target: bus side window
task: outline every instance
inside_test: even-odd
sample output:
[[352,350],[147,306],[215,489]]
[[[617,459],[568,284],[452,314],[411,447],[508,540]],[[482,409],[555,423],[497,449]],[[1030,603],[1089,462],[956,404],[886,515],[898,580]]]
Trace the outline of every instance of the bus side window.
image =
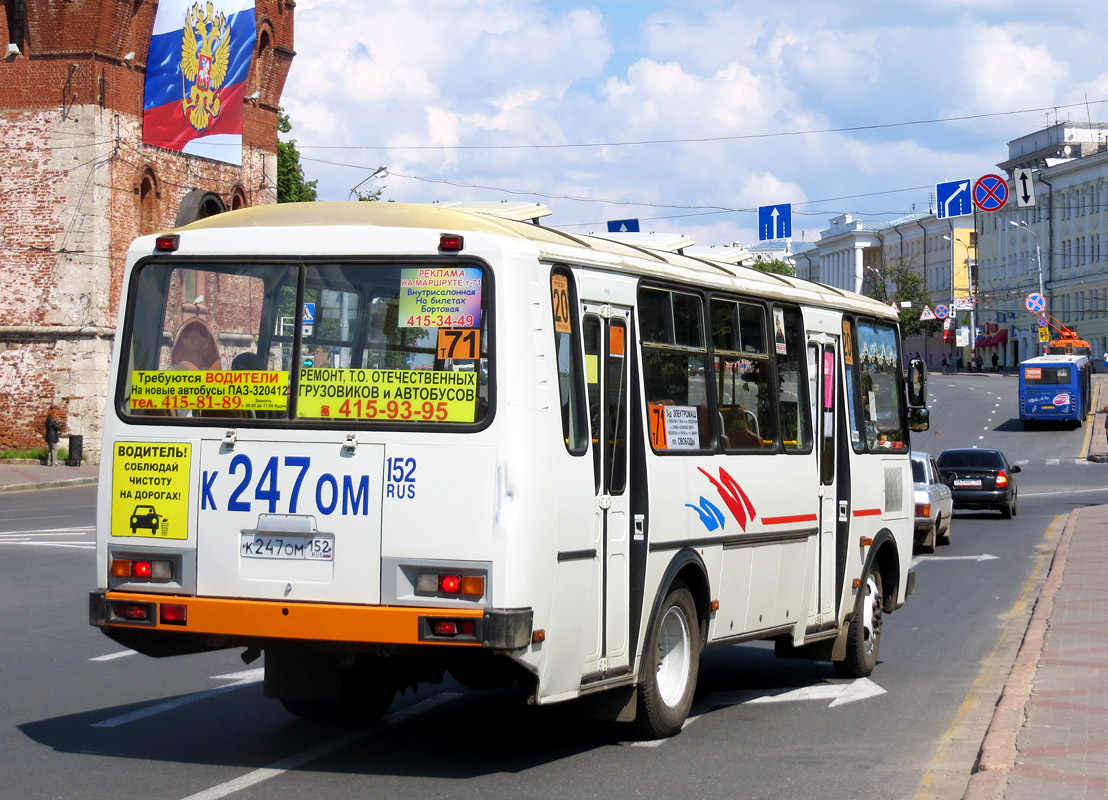
[[638,310],[642,336],[642,358],[645,395],[652,448],[657,451],[705,452],[713,447],[714,425],[707,390],[707,348],[700,295],[653,288],[640,288]]
[[906,427],[901,413],[903,384],[900,366],[900,358],[896,329],[892,324],[867,320],[857,320],[858,368],[863,420],[863,444],[868,452],[878,452],[907,449],[908,445]]
[[855,328],[853,319],[844,317],[842,324],[843,333],[842,342],[842,349],[844,365],[847,420],[851,445],[855,452],[864,452],[865,447],[862,428],[859,423],[859,414],[860,404],[857,391],[858,381],[858,363],[854,352]]
[[713,350],[711,380],[716,393],[721,443],[725,451],[760,449],[769,452],[776,448],[777,434],[768,354],[766,350],[765,310],[761,305],[739,302],[713,297],[710,304],[711,334]]
[[776,364],[776,373],[781,436],[786,452],[808,452],[812,445],[811,425],[803,323],[799,308],[777,306],[772,309]]
[[577,333],[577,302],[570,274],[563,270],[556,270],[551,277],[551,295],[556,358],[563,437],[567,450],[573,455],[583,455],[587,450],[590,432],[587,426],[580,339]]
[[595,489],[599,492],[601,485],[601,456],[603,444],[601,438],[601,405],[600,364],[602,337],[600,317],[588,313],[583,319],[583,331],[585,362],[585,378],[589,417],[589,427],[593,450]]

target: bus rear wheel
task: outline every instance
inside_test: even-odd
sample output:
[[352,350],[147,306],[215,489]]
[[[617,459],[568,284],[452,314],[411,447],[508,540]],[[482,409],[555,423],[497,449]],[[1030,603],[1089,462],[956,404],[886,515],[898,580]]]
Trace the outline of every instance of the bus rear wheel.
[[693,701],[699,665],[700,641],[698,619],[692,595],[685,586],[675,586],[667,595],[651,627],[644,654],[644,675],[639,687],[635,725],[642,735],[657,739],[672,736],[679,732],[688,716]]
[[839,677],[858,678],[869,676],[877,663],[883,614],[883,603],[882,580],[878,566],[875,561],[870,567],[857,596],[854,615],[848,627],[846,655],[843,660],[833,662],[836,673]]

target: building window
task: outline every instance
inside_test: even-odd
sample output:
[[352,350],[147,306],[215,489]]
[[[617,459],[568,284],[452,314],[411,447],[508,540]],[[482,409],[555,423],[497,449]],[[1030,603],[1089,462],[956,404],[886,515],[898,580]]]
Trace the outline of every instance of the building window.
[[8,30],[8,42],[17,45],[25,54],[26,6],[25,0],[5,0],[4,4],[6,14]]
[[142,172],[139,190],[139,234],[144,235],[152,233],[161,227],[158,220],[158,210],[160,195],[157,178],[152,169],[148,168]]

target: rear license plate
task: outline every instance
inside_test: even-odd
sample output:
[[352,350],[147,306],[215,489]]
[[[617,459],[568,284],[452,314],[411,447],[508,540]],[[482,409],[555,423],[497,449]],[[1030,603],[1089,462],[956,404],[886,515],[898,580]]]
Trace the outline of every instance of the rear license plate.
[[290,535],[281,536],[252,533],[245,533],[241,536],[240,553],[243,558],[251,558],[293,560],[317,560],[332,561],[334,556],[334,537],[329,535],[318,535],[309,537]]
[[955,479],[954,484],[957,487],[967,487],[971,488],[976,487],[981,487],[982,483],[981,480],[961,479]]

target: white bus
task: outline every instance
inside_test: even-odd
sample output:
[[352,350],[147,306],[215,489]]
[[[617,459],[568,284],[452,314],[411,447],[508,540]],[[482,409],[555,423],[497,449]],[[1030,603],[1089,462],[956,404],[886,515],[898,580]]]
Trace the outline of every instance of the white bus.
[[264,652],[265,691],[295,714],[318,717],[380,714],[398,690],[451,675],[471,688],[523,684],[538,705],[594,695],[596,712],[636,723],[645,736],[677,733],[690,710],[703,647],[772,639],[779,655],[830,659],[841,676],[867,676],[877,661],[883,615],[901,606],[912,589],[913,490],[908,430],[926,430],[925,379],[919,362],[904,376],[895,314],[881,303],[817,284],[472,211],[388,203],[320,203],[261,207],[214,216],[171,232],[138,239],[129,252],[105,423],[97,512],[97,589],[90,597],[90,621],[119,643],[154,657],[236,647],[249,662]]

